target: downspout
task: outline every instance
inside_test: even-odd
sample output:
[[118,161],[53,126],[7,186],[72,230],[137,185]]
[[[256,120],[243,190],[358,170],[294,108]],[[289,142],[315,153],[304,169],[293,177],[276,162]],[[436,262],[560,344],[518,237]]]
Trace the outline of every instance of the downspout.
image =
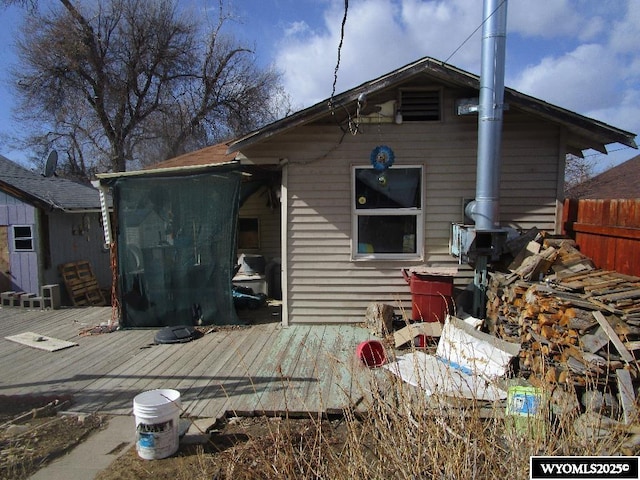
[[504,101],[505,50],[506,38],[507,0],[484,0],[482,51],[479,103],[477,166],[476,194],[475,199],[467,208],[467,214],[474,220],[476,230],[482,231],[499,229],[499,199],[501,160],[501,137]]
[[288,212],[289,205],[288,198],[288,161],[282,161],[281,182],[281,291],[282,295],[281,326],[286,327],[290,326],[289,311],[289,288],[288,273],[289,269],[288,252],[288,223],[289,225]]

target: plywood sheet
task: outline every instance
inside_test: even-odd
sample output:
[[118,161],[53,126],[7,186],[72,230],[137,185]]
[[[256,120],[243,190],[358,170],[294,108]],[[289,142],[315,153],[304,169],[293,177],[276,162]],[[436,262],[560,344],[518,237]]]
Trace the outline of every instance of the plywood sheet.
[[32,332],[25,332],[19,334],[5,337],[7,340],[30,347],[51,352],[56,351],[79,345],[76,343],[67,341],[45,336]]

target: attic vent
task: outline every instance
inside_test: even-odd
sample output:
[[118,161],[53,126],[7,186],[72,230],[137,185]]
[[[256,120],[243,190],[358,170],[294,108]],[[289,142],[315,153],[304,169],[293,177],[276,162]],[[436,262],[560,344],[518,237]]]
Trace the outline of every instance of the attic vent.
[[441,119],[440,110],[440,92],[437,90],[401,90],[400,109],[402,113],[403,121],[438,121]]

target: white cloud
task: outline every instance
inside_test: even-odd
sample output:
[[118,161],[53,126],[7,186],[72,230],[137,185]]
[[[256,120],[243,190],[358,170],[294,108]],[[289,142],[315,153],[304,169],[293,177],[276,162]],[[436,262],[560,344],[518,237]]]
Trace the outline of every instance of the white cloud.
[[611,28],[611,32],[610,45],[613,51],[619,53],[629,53],[634,54],[637,58],[640,47],[640,2],[634,1],[629,1],[627,12],[621,20],[614,22]]
[[538,0],[530,1],[509,2],[508,7],[508,28],[510,32],[516,32],[524,36],[532,37],[553,38],[570,35],[575,36],[588,32],[592,35],[599,30],[593,28],[601,22],[596,18],[586,19],[576,7],[576,2],[568,0]]
[[515,89],[575,111],[582,112],[598,109],[604,105],[608,105],[620,101],[620,94],[610,80],[611,73],[619,69],[615,59],[608,55],[607,49],[598,44],[583,45],[572,51],[558,57],[546,57],[537,64],[522,71],[513,85]]
[[299,35],[304,33],[310,31],[310,27],[306,22],[302,21],[296,21],[291,23],[285,27],[284,32],[285,37],[289,37]]
[[[640,48],[640,2],[633,0],[610,2],[594,2],[590,0],[512,0],[508,6],[508,25],[507,52],[513,63],[507,66],[509,73],[508,86],[544,100],[633,132],[640,132]],[[482,23],[482,0],[351,0],[349,7],[336,93],[341,92],[428,55],[444,61],[455,51],[449,63],[475,73],[480,71],[481,27],[472,37],[467,39]],[[334,0],[325,10],[321,22],[295,29],[295,35],[283,38],[276,54],[276,65],[284,74],[283,78],[295,106],[306,106],[330,97],[344,6],[342,0]]]

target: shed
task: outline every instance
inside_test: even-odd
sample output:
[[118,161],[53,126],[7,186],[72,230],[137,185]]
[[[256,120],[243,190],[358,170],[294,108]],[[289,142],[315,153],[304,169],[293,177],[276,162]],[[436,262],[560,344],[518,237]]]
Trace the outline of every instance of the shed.
[[57,267],[62,264],[87,260],[91,265],[100,286],[106,288],[111,285],[109,251],[105,248],[102,233],[101,207],[98,193],[96,189],[54,175],[46,177],[28,170],[0,154],[0,291],[20,291],[37,294],[43,285],[62,283]]

